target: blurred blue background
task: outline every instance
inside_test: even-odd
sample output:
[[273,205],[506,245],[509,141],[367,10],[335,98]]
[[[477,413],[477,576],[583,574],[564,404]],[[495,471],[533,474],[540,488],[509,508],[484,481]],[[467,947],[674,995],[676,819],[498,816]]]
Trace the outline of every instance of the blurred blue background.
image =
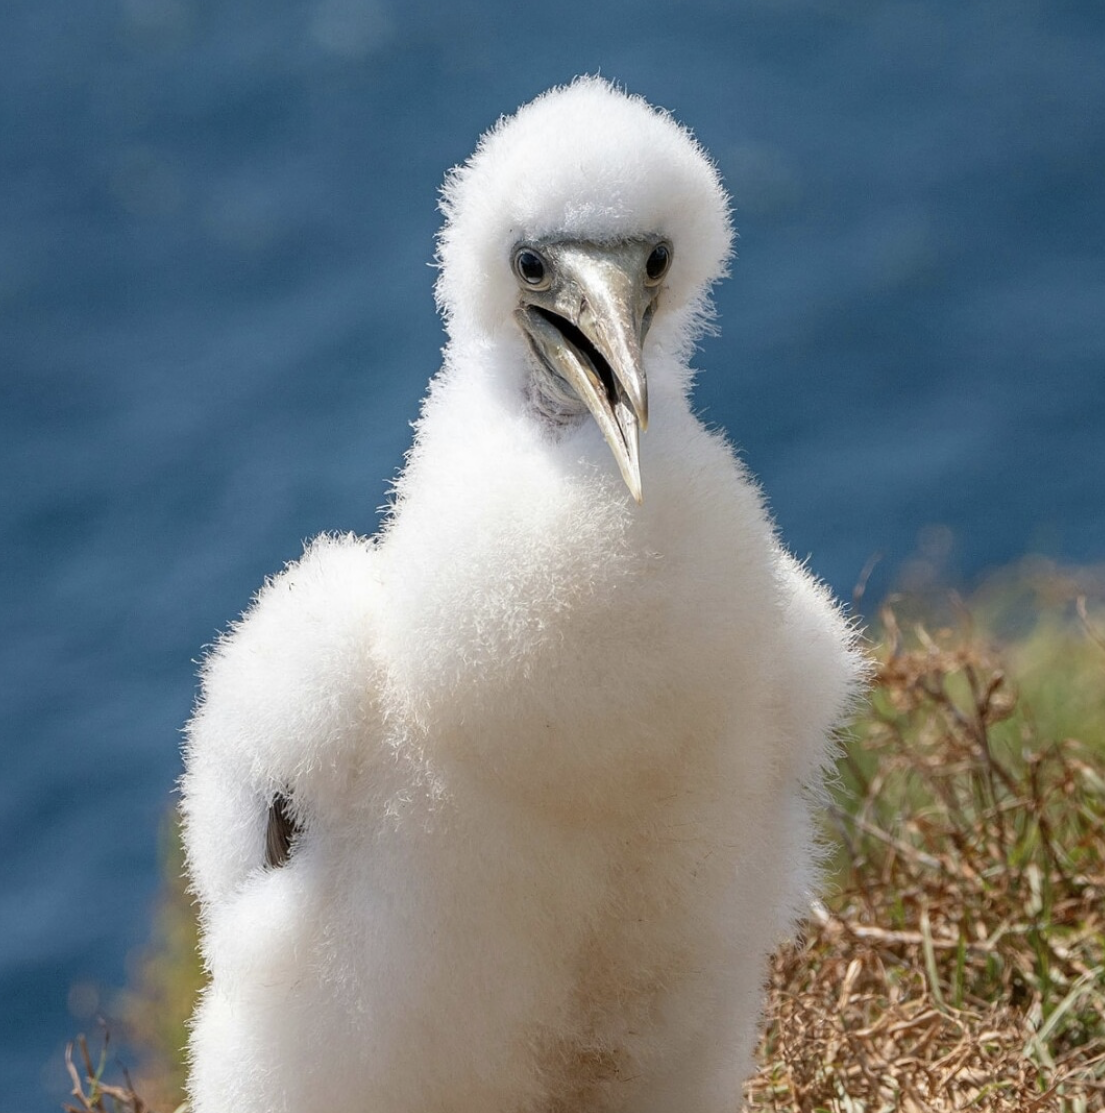
[[2,723],[0,921],[0,1106],[7,1113],[55,1110],[66,1088],[60,1050],[125,981],[125,956],[146,939],[158,884],[155,837],[179,769],[178,733],[193,697],[193,660],[263,580],[323,528],[372,532],[444,338],[431,299],[436,187],[497,115],[576,73],[602,71],[688,122],[717,159],[735,200],[740,256],[718,296],[721,335],[701,344],[698,402],[708,420],[727,428],[766,487],[788,543],[846,596],[873,554],[882,553],[867,598],[936,573],[967,581],[1030,550],[1077,562],[1105,556],[1105,11],[1099,0],[725,0],[456,4],[407,0],[6,0],[0,20],[0,475]]

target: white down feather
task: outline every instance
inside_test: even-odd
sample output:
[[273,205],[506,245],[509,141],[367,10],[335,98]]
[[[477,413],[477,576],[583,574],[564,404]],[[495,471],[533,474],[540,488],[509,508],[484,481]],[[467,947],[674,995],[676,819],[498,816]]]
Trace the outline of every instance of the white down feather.
[[[837,725],[863,676],[851,631],[828,595],[780,547],[758,491],[724,439],[692,415],[686,359],[730,247],[726,196],[706,155],[672,118],[594,78],[548,93],[497,126],[446,184],[438,296],[451,332],[444,367],[432,384],[390,518],[380,538],[322,537],[265,588],[204,664],[202,698],[189,728],[183,794],[186,842],[211,980],[193,1023],[191,1089],[194,1113],[591,1113],[710,1113],[736,1109],[755,1037],[767,954],[805,907],[814,877],[810,807]],[[632,502],[597,426],[589,419],[554,436],[526,404],[527,350],[510,313],[517,295],[508,255],[519,239],[557,234],[607,241],[647,233],[669,237],[675,256],[644,351],[652,416],[641,446],[644,505]],[[265,814],[276,792],[288,794],[304,830],[283,868],[263,868]]]

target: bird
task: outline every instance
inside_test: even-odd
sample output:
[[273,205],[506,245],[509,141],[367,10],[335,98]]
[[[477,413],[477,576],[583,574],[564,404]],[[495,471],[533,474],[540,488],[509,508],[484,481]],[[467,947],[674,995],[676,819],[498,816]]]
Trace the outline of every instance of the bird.
[[186,740],[181,799],[186,856],[209,980],[191,1022],[189,1086],[192,1113],[615,1113],[715,1113],[737,1109],[757,1038],[769,955],[807,911],[820,874],[815,818],[841,723],[863,691],[865,668],[855,622],[781,542],[760,488],[723,432],[706,426],[692,408],[694,345],[713,323],[712,286],[729,271],[733,237],[730,202],[717,168],[693,134],[669,113],[601,77],[587,76],[548,90],[490,128],[443,184],[435,293],[449,339],[377,535],[323,534],[271,580],[207,653]]

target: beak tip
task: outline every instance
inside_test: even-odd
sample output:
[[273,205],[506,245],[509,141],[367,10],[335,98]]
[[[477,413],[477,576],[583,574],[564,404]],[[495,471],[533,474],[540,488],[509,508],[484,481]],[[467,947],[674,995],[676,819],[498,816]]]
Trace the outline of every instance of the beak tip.
[[627,476],[627,486],[631,495],[636,503],[639,505],[643,504],[643,492],[640,477],[639,476],[633,476],[631,481]]

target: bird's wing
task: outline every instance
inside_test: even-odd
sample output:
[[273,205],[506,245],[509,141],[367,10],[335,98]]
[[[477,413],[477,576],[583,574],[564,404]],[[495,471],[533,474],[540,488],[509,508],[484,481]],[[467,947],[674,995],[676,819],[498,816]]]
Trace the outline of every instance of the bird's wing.
[[861,649],[859,632],[827,590],[814,576],[787,552],[779,550],[776,573],[782,609],[779,691],[784,730],[790,742],[789,771],[802,784],[817,783],[821,769],[831,760],[830,737],[857,704],[870,669]]
[[265,841],[265,863],[268,868],[278,868],[286,864],[290,857],[293,841],[302,833],[303,825],[293,812],[291,799],[286,793],[278,792],[274,797],[268,811]]
[[379,591],[377,563],[373,542],[358,537],[324,537],[314,540],[300,560],[266,583],[245,616],[213,647],[203,666],[201,694],[187,732],[182,797],[185,844],[194,888],[204,905],[226,897],[260,869],[284,866],[294,854],[296,840],[310,829],[312,813],[348,787],[348,780],[373,733],[375,702],[380,688],[373,649],[374,618]]

